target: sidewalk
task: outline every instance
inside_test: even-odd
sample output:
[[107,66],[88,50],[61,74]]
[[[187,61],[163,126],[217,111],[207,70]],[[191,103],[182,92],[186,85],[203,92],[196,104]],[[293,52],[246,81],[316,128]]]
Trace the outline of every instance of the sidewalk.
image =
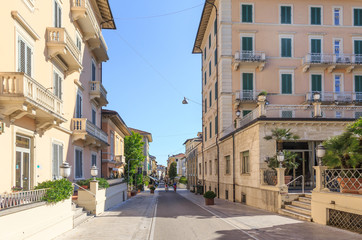
[[182,196],[208,211],[241,231],[246,232],[258,239],[263,239],[267,240],[274,239],[330,239],[338,240],[353,239],[362,239],[362,236],[356,233],[351,232],[328,226],[297,220],[256,208],[238,203],[231,202],[215,198],[215,205],[206,207],[203,196],[192,193],[187,190],[181,190],[176,191]]
[[154,209],[156,202],[158,193],[156,190],[154,195],[148,191],[144,191],[124,202],[103,213],[102,215],[95,217],[62,235],[54,239],[59,240],[75,240],[73,239],[82,240],[101,240],[108,239],[127,240],[134,239],[141,240],[148,239],[150,228],[154,213]]

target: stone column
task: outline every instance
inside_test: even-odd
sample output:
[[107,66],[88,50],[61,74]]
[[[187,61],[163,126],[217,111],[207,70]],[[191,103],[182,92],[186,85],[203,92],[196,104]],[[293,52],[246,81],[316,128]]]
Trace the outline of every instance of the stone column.
[[285,173],[284,175],[286,168],[278,168],[276,169],[277,173],[277,186],[280,190],[280,192],[288,192],[288,189],[285,183],[285,177],[284,179]]
[[322,117],[321,108],[321,102],[317,101],[318,102],[313,102],[314,110],[314,116],[315,118]]
[[259,110],[258,115],[258,117],[265,117],[266,115],[265,104],[266,106],[266,96],[264,95],[259,95],[258,98],[258,102],[257,102]]
[[329,167],[323,166],[314,166],[313,168],[315,169],[316,177],[316,188],[313,189],[313,192],[328,192],[331,191],[327,188],[324,188],[323,180],[324,182],[323,172]]

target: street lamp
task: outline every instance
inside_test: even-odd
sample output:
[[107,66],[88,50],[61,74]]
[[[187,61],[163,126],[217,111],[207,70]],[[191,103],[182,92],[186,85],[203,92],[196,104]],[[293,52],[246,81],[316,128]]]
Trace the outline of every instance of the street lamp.
[[98,174],[98,169],[94,164],[91,169],[91,176],[93,177],[93,181],[96,181],[96,177]]
[[188,104],[188,102],[185,96],[182,102],[182,104]]
[[284,153],[281,151],[279,151],[277,155],[277,159],[279,163],[279,168],[282,168],[282,163],[284,160]]
[[321,95],[319,92],[314,92],[313,96],[313,100],[317,102],[320,101]]
[[71,167],[68,162],[63,162],[61,166],[59,167],[60,169],[60,175],[64,178],[68,178],[70,175],[71,171]]
[[326,152],[326,148],[321,144],[319,144],[316,149],[316,153],[318,160],[318,165],[321,166],[322,166],[322,158],[325,156]]
[[237,118],[239,118],[241,114],[241,111],[239,110],[237,110],[236,113]]

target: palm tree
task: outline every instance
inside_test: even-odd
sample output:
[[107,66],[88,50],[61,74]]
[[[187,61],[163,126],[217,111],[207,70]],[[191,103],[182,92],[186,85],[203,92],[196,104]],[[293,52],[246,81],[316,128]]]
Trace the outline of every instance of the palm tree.
[[301,138],[297,135],[290,132],[292,130],[290,129],[286,129],[276,128],[272,130],[272,134],[270,135],[265,136],[264,139],[269,140],[275,139],[277,143],[277,152],[282,151],[283,149],[283,142],[286,141],[293,140],[297,140]]

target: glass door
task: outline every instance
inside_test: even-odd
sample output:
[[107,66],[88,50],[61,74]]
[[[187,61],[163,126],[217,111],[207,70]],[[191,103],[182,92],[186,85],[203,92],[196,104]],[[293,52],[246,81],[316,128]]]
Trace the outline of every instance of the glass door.
[[321,61],[321,39],[311,39],[311,61],[314,63],[320,63]]
[[30,138],[28,138],[20,136],[16,136],[16,156],[15,177],[15,185],[18,187],[22,187],[24,191],[30,190],[31,177],[30,172],[31,167],[30,158]]

